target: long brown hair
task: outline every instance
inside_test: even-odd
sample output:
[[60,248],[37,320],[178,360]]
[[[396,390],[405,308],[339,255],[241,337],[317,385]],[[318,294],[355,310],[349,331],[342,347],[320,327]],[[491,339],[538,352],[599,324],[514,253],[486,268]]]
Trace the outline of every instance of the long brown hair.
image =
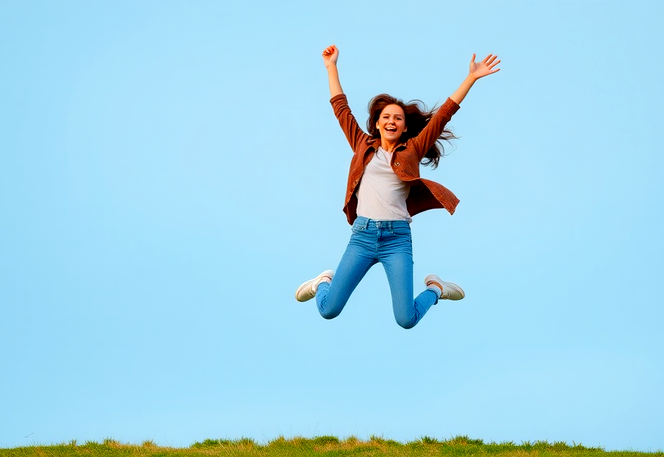
[[[405,123],[407,127],[407,131],[402,134],[401,141],[404,142],[418,135],[425,127],[436,111],[436,108],[428,110],[423,102],[419,100],[415,100],[405,103],[401,100],[386,94],[379,94],[370,100],[368,105],[369,117],[367,121],[367,131],[375,138],[380,138],[380,134],[376,124],[382,111],[386,106],[394,104],[400,106],[403,110],[405,114]],[[439,138],[436,142],[427,152],[421,163],[424,165],[431,165],[434,170],[438,165],[440,158],[444,156],[444,148],[441,141],[449,141],[456,138],[452,132],[444,129]]]

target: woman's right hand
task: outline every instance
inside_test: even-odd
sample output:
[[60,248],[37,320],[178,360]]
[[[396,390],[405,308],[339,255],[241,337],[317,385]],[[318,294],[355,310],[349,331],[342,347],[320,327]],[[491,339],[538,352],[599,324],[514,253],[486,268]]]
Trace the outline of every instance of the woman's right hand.
[[337,62],[339,54],[338,48],[334,45],[330,45],[324,50],[322,54],[324,62],[325,67],[335,66]]

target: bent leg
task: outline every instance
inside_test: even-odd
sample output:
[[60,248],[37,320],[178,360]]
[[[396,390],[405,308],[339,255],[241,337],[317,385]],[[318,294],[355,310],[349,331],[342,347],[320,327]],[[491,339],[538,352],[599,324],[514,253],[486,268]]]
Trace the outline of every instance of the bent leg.
[[327,319],[332,319],[336,317],[340,314],[354,290],[370,268],[376,261],[371,253],[355,240],[353,235],[350,241],[337,269],[331,283],[324,282],[319,285],[316,297],[317,306],[321,316]]
[[390,246],[386,254],[381,258],[381,262],[384,266],[390,287],[392,298],[393,310],[396,322],[405,329],[409,329],[415,326],[438,300],[437,296],[434,291],[426,290],[413,299],[413,268],[412,245],[410,236],[398,236]]
[[396,321],[401,327],[408,329],[414,327],[421,318],[422,314],[420,315],[414,307],[413,296],[413,262],[411,253],[393,253],[382,262],[386,273],[390,288],[392,299],[393,310]]

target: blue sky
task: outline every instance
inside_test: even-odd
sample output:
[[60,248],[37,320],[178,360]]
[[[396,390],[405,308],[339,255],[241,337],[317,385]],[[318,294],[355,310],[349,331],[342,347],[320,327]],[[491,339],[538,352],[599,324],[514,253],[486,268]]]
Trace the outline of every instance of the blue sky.
[[[4,1],[0,2],[0,439],[0,447],[111,439],[133,443],[151,440],[163,446],[188,446],[203,439],[250,437],[262,442],[281,436],[380,436],[401,441],[466,435],[489,442],[546,440],[642,451],[663,450],[664,350],[662,293],[664,194],[661,139],[664,90],[661,83],[662,3],[654,1],[334,1],[147,1]],[[416,286],[431,272],[461,285],[467,293],[464,301],[438,304],[415,329],[405,331],[394,323],[386,277],[380,265],[370,271],[339,318],[325,322],[311,303],[297,303],[292,296],[299,283],[338,263],[350,233],[342,209],[350,151],[332,113],[321,52],[329,43],[339,46],[341,81],[357,118],[364,124],[368,99],[382,92],[435,105],[443,102],[465,77],[471,55],[499,54],[502,71],[477,83],[450,124],[459,138],[437,170],[423,169],[423,175],[447,185],[462,200],[454,217],[439,209],[415,216],[413,223]]]

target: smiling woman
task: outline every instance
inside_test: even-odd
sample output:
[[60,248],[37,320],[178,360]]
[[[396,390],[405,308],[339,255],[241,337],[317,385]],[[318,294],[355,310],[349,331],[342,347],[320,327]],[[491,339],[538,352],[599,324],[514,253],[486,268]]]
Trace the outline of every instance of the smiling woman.
[[[419,101],[404,102],[387,94],[380,94],[371,100],[368,107],[369,115],[367,122],[367,131],[375,138],[380,138],[384,141],[395,141],[395,145],[417,136],[424,128],[435,113],[435,109],[430,111]],[[432,147],[425,154],[425,158],[420,162],[424,165],[432,164],[435,169],[444,150],[440,141],[436,141]],[[439,140],[450,140],[456,138],[450,130],[442,130]],[[392,116],[393,120],[397,116],[395,124],[390,124],[386,121]],[[381,130],[381,122],[384,126]],[[400,126],[400,132],[396,130]]]
[[[375,124],[377,131],[377,137],[382,139],[381,142],[384,148],[393,151],[400,141],[402,135],[407,131],[405,110],[395,101],[383,107],[378,103],[378,99],[369,105],[371,114],[370,119],[374,118],[375,114],[378,114],[378,118]],[[376,98],[384,99],[388,97],[378,97]]]
[[315,297],[320,314],[327,319],[335,318],[340,314],[354,290],[370,268],[380,262],[385,269],[390,287],[394,316],[400,326],[407,329],[414,327],[439,299],[462,300],[465,294],[461,287],[431,274],[424,279],[426,289],[413,299],[413,265],[410,223],[414,215],[429,209],[442,208],[453,214],[458,202],[457,197],[442,185],[420,177],[419,164],[437,166],[441,155],[440,141],[455,138],[445,127],[474,83],[480,78],[499,71],[497,56],[490,55],[477,64],[472,56],[468,76],[440,108],[431,112],[419,108],[417,103],[407,104],[384,93],[376,97],[369,104],[368,135],[360,128],[349,107],[341,86],[337,70],[338,50],[334,45],[326,48],[323,53],[334,112],[354,154],[351,160],[344,208],[348,221],[352,226],[352,235],[335,275],[330,269],[301,285],[296,292],[297,301],[307,301]]

